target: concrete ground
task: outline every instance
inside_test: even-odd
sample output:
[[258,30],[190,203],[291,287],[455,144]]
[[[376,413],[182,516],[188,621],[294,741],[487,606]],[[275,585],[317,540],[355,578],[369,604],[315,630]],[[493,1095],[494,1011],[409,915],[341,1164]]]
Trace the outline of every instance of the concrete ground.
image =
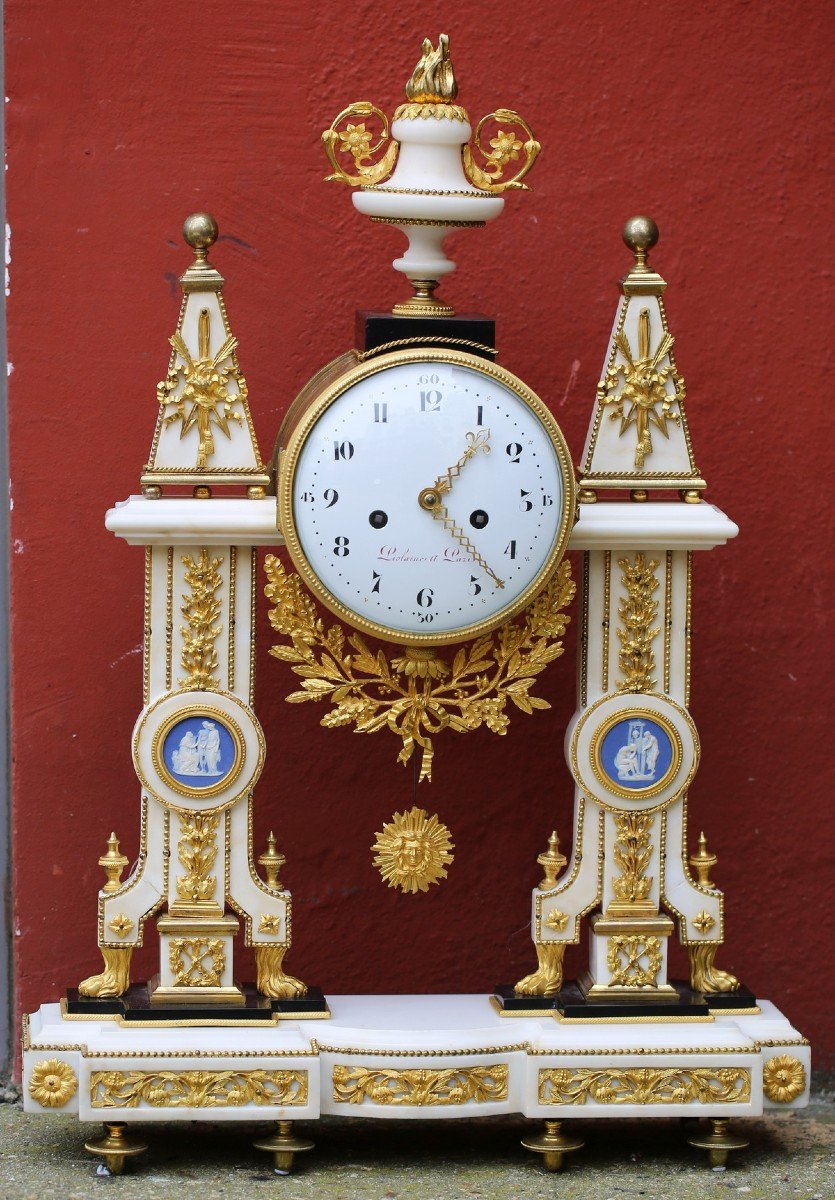
[[750,1139],[750,1148],[732,1156],[727,1170],[707,1168],[705,1155],[687,1146],[688,1128],[677,1120],[578,1120],[569,1126],[586,1141],[585,1149],[571,1156],[563,1174],[545,1174],[536,1158],[519,1146],[520,1137],[537,1129],[538,1123],[515,1118],[413,1122],[329,1118],[300,1125],[299,1131],[316,1141],[315,1150],[297,1159],[297,1172],[287,1178],[274,1175],[269,1158],[252,1148],[251,1142],[268,1129],[265,1125],[176,1123],[136,1125],[150,1149],[121,1177],[101,1176],[82,1144],[98,1130],[71,1117],[30,1117],[15,1103],[0,1104],[0,1197],[4,1200],[146,1200],[257,1200],[268,1197],[284,1200],[631,1200],[784,1200],[833,1200],[835,1196],[835,1102],[818,1097],[807,1110],[734,1123],[736,1132]]

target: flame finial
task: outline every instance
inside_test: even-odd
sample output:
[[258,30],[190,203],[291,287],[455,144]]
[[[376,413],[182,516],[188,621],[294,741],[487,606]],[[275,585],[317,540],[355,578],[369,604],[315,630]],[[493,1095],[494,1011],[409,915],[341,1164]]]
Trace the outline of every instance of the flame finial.
[[437,49],[433,47],[430,38],[425,38],[422,45],[422,56],[415,68],[405,88],[405,93],[408,100],[415,103],[452,103],[458,94],[458,89],[449,55],[449,36],[441,33]]

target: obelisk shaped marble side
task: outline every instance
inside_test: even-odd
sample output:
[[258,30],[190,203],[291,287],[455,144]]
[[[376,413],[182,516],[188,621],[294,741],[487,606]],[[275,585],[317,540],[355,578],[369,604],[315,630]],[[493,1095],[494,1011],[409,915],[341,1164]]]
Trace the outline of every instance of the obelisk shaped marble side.
[[637,264],[621,282],[621,296],[607,349],[594,411],[581,463],[580,487],[592,491],[615,488],[700,490],[705,487],[694,462],[685,408],[685,385],[674,360],[674,339],[669,330],[663,298],[666,283],[657,273]]
[[184,295],[176,331],[169,340],[172,348],[167,374],[157,387],[159,409],[150,455],[142,477],[143,486],[222,483],[264,487],[268,481],[255,437],[248,404],[246,382],[241,372],[236,354],[237,340],[231,331],[222,292],[224,278],[203,260],[199,267],[197,263],[181,277]]

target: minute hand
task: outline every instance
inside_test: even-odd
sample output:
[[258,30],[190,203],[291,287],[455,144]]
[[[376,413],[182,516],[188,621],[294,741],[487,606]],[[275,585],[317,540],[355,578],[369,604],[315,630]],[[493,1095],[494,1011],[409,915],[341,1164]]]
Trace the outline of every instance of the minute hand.
[[438,502],[431,510],[433,518],[442,522],[445,528],[451,535],[470,555],[473,560],[492,578],[499,589],[503,589],[504,581],[497,576],[478,551],[461,528],[454,521],[451,517],[446,506]]
[[459,476],[464,465],[481,450],[488,455],[490,451],[489,441],[490,437],[490,429],[480,429],[475,433],[470,432],[466,433],[467,447],[461,458],[447,472],[436,479],[434,487],[440,495],[451,491],[454,480]]

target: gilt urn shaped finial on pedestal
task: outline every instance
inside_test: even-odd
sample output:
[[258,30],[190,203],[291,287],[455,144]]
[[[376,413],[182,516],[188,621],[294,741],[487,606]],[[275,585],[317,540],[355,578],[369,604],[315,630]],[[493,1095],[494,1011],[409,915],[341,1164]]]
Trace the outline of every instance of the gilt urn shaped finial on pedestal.
[[425,38],[420,59],[406,86],[406,102],[396,109],[390,130],[385,112],[366,100],[345,107],[321,136],[332,170],[326,179],[344,182],[358,189],[353,196],[354,206],[373,221],[398,227],[408,239],[408,249],[392,265],[410,280],[415,294],[392,310],[397,315],[450,317],[454,310],[433,295],[441,278],[456,268],[443,249],[444,238],[456,228],[481,227],[498,216],[504,207],[503,191],[528,188],[524,180],[541,150],[528,124],[514,110],[501,108],[480,119],[473,133],[466,110],[456,103],[458,88],[449,54],[449,37],[443,33],[436,48]]

